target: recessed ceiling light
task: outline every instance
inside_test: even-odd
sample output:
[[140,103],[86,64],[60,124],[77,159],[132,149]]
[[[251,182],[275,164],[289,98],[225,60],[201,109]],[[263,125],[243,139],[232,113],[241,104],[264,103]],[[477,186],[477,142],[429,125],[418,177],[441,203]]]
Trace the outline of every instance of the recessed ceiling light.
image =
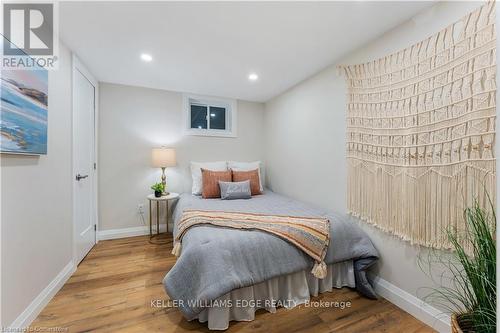
[[249,73],[248,79],[251,81],[256,81],[258,79],[258,75],[255,73],[251,73],[250,75]]
[[141,57],[140,55],[142,61],[149,62],[153,60],[151,59],[153,59],[151,55],[143,53],[142,55],[141,53]]

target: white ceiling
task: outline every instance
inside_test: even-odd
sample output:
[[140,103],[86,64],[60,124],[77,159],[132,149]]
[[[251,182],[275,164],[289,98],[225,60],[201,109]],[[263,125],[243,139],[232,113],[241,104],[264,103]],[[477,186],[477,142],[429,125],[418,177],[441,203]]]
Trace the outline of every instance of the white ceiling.
[[[331,64],[340,57],[405,21],[432,3],[424,2],[255,2],[60,2],[60,34],[63,41],[77,54],[99,81],[108,82],[256,101],[266,101]],[[153,55],[153,61],[147,64],[139,59],[143,52]],[[249,72],[256,72],[259,76],[258,82],[251,82],[247,79]]]

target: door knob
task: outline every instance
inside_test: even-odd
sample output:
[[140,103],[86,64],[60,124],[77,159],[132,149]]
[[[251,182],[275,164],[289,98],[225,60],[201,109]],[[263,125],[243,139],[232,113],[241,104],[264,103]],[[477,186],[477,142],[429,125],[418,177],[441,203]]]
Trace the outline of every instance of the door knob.
[[83,176],[79,174],[76,175],[76,180],[79,181],[82,179],[84,179],[88,177],[88,175],[83,175]]

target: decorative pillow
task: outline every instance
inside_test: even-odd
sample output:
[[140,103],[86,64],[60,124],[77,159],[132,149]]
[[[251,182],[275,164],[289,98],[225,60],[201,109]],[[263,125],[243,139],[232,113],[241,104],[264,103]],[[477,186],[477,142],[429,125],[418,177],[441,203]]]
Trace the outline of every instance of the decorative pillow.
[[239,182],[247,180],[251,181],[250,182],[251,195],[257,195],[262,193],[260,189],[260,181],[259,176],[258,169],[254,169],[256,170],[246,171],[238,171],[232,170],[232,178],[233,182]]
[[227,164],[224,160],[219,162],[191,162],[192,186],[192,194],[197,195],[202,195],[202,176],[201,169],[203,168],[208,170],[217,171],[228,171]]
[[225,200],[242,199],[247,199],[251,198],[250,180],[239,182],[229,182],[219,181],[220,192],[221,194],[221,199]]
[[219,181],[231,182],[232,178],[232,174],[231,170],[227,171],[214,171],[208,170],[201,168],[202,178],[202,198],[220,198],[220,194]]
[[231,169],[235,171],[251,171],[256,169],[258,170],[260,191],[262,192],[263,190],[262,179],[263,179],[261,169],[261,163],[260,161],[250,162],[244,162],[228,161],[228,169]]

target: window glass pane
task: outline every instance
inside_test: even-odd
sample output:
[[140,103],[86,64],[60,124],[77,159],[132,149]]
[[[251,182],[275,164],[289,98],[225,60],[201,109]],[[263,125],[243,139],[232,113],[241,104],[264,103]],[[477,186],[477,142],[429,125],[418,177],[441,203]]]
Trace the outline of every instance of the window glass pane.
[[223,130],[227,129],[226,128],[226,109],[222,107],[212,107],[211,105],[210,110],[210,129]]
[[191,128],[200,129],[207,129],[207,117],[206,119],[207,111],[207,106],[195,105],[191,104]]

